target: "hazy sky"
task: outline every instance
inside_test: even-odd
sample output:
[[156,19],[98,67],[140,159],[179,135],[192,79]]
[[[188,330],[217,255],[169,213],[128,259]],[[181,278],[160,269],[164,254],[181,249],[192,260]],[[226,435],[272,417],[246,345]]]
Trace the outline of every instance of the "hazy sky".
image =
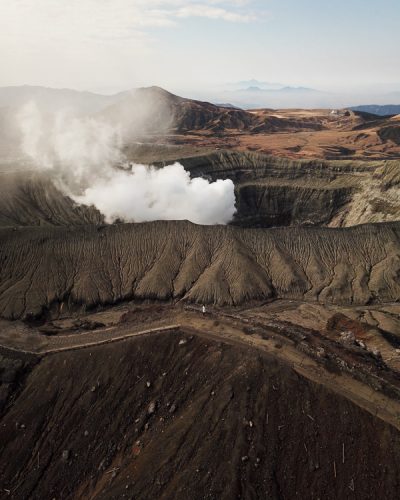
[[385,85],[387,89],[400,89],[400,0],[394,0],[168,0],[0,0],[0,86],[30,84],[111,92],[138,86],[155,84],[176,91],[252,78],[289,84],[325,88]]

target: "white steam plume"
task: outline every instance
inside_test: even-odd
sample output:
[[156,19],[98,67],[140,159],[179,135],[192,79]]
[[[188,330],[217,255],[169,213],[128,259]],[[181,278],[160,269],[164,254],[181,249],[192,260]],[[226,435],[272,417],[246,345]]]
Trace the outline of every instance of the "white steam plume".
[[211,224],[226,223],[231,220],[234,212],[235,199],[232,181],[218,180],[212,183],[202,178],[190,179],[190,175],[180,163],[175,164],[159,169],[142,165],[134,165],[130,172],[120,171],[116,172],[109,180],[101,179],[86,189],[83,196],[74,197],[77,202],[88,205],[94,204],[105,216],[108,223],[118,218],[137,222],[161,219],[175,220],[186,219],[199,224]]
[[23,108],[18,117],[22,134],[22,151],[33,160],[35,167],[48,173],[59,188],[78,203],[86,205],[93,205],[104,215],[108,223],[118,219],[137,222],[156,220],[179,220],[186,219],[199,224],[226,224],[231,220],[235,212],[234,186],[232,180],[219,180],[211,183],[202,178],[191,179],[189,173],[178,163],[162,168],[133,164],[129,165],[121,151],[122,144],[121,130],[106,123],[92,118],[79,118],[60,113],[52,117],[45,117],[33,102]]

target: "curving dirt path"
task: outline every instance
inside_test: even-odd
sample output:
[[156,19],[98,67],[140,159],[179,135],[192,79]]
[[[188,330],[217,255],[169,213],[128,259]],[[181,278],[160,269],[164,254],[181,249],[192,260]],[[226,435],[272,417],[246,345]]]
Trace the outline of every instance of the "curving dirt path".
[[73,335],[62,335],[46,338],[44,343],[28,348],[23,347],[21,339],[17,343],[14,338],[7,339],[3,337],[0,341],[0,347],[16,351],[43,356],[68,351],[83,349],[163,332],[167,334],[174,331],[182,331],[184,343],[184,335],[197,335],[226,343],[231,343],[241,346],[249,346],[291,366],[294,371],[311,381],[324,386],[330,390],[343,396],[367,411],[400,430],[400,401],[393,399],[342,371],[338,373],[327,371],[322,364],[298,349],[293,341],[286,337],[267,327],[263,327],[263,336],[258,333],[244,334],[249,322],[248,318],[241,318],[237,315],[231,316],[218,312],[202,314],[194,308],[181,311],[177,310],[163,321],[158,320],[148,324],[146,329],[141,329],[128,323]]

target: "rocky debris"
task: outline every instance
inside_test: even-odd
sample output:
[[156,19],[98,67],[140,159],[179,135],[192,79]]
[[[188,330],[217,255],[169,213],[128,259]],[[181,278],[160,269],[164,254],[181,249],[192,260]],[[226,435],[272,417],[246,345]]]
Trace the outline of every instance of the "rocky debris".
[[104,323],[87,319],[82,320],[78,319],[78,320],[74,321],[73,326],[74,324],[74,329],[84,330],[88,330],[90,331],[105,327],[106,326]]
[[70,450],[65,449],[65,450],[62,451],[62,457],[63,461],[67,461],[69,460],[70,456],[71,455]]
[[381,360],[382,358],[381,352],[378,349],[374,348],[376,349],[372,349],[371,352],[372,354],[376,359]]
[[[80,496],[82,484],[88,485],[84,495],[105,498],[153,498],[172,496],[178,500],[213,498],[264,497],[275,498],[277,480],[283,498],[308,498],[311,490],[315,498],[324,498],[325,491],[332,491],[332,498],[345,498],[351,478],[355,478],[357,495],[361,498],[378,498],[383,484],[389,498],[396,498],[400,463],[398,432],[394,427],[322,384],[313,382],[294,372],[290,366],[236,343],[223,344],[223,356],[214,355],[220,350],[219,342],[197,335],[183,351],[176,347],[184,332],[172,332],[169,336],[162,333],[99,346],[94,349],[65,352],[43,357],[30,373],[23,391],[15,394],[11,410],[2,415],[0,423],[0,457],[3,484],[11,485],[18,474],[18,498],[29,498],[33,487],[37,498],[71,498]],[[77,372],[89,387],[98,380],[102,381],[102,399],[91,405],[90,393],[71,381]],[[37,474],[35,449],[40,441],[40,465],[46,464],[46,474]],[[334,480],[330,457],[335,457],[342,482]],[[339,466],[342,442],[346,442],[346,470]],[[18,432],[15,428],[16,414],[30,432]],[[52,450],[61,459],[48,461],[41,451]],[[241,490],[235,488],[236,480],[227,485],[225,477],[236,477]],[[172,477],[182,490],[170,490]],[[309,469],[311,459],[320,464],[319,469]],[[151,403],[156,403],[155,414],[148,414]],[[161,379],[162,370],[168,372],[168,379]],[[197,376],[182,377],[189,370]],[[152,390],[147,389],[146,380],[152,381]],[[121,466],[114,477],[111,469]],[[91,437],[82,438],[86,429]],[[63,450],[70,453],[62,459]],[[135,472],[134,480],[127,476]],[[130,485],[129,494],[124,487]]]
[[248,425],[248,427],[253,428],[254,424],[255,423],[251,420],[246,419],[248,418],[244,418],[243,421],[243,425],[247,427]]
[[360,340],[357,340],[355,341],[357,345],[363,349],[367,350],[365,349],[367,349],[366,343],[365,345],[364,341]]
[[340,332],[340,340],[343,344],[350,345],[354,345],[356,340],[356,338],[353,332],[350,331]]
[[257,332],[257,329],[254,327],[248,326],[244,326],[242,329],[243,333],[246,335],[252,335]]
[[44,325],[38,328],[38,331],[43,334],[49,336],[51,336],[59,334],[62,329],[59,326],[55,325],[51,322],[49,323]]

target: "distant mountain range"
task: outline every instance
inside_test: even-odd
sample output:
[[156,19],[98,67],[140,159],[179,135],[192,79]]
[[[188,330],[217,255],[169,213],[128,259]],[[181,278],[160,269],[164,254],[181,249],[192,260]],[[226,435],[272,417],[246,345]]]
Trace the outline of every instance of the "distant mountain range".
[[234,90],[238,90],[247,88],[251,87],[255,87],[264,90],[275,90],[280,89],[286,86],[285,84],[274,82],[267,82],[261,81],[254,79],[245,80],[227,84],[227,88]]
[[396,115],[400,114],[400,104],[396,105],[362,105],[350,108],[355,111],[360,111],[369,113],[382,116]]
[[288,86],[275,89],[269,89],[261,88],[257,86],[250,86],[248,87],[243,89],[239,89],[238,92],[262,92],[266,93],[283,92],[283,93],[288,92],[310,92],[308,91],[318,92],[317,90],[305,87],[292,87]]
[[[73,113],[90,115],[103,112],[107,109],[115,107],[121,115],[129,114],[129,121],[132,114],[138,116],[141,123],[143,114],[157,114],[163,108],[163,123],[165,116],[164,103],[167,96],[173,95],[157,87],[151,87],[147,89],[135,89],[117,93],[112,95],[104,95],[90,92],[67,89],[58,89],[25,85],[27,86],[0,87],[0,108],[18,109],[29,101],[35,101],[41,110],[47,112],[54,112],[66,109]],[[351,97],[344,98],[337,95],[306,87],[298,87],[284,86],[277,88],[271,88],[279,84],[249,80],[236,83],[238,88],[230,90],[226,89],[202,95],[198,101],[216,102],[219,108],[232,109],[249,109],[264,108],[273,109],[296,108],[330,108],[334,109],[347,108],[351,101]],[[350,109],[383,116],[400,114],[400,105],[384,104],[351,106]],[[197,102],[192,99],[186,99],[187,102]],[[126,105],[135,101],[135,106]],[[245,86],[240,89],[239,84]],[[0,113],[4,116],[5,110]],[[148,116],[149,121],[153,119]]]
[[122,99],[130,93],[128,92],[123,92],[112,95],[105,95],[84,91],[80,91],[68,89],[58,89],[36,86],[23,85],[23,86],[0,87],[0,107],[20,107],[30,101],[35,101],[40,108],[45,111],[52,112],[62,109],[68,108],[71,112],[90,113],[94,113]]
[[[282,119],[276,116],[270,116],[267,109],[256,113],[238,108],[230,104],[216,105],[209,102],[179,97],[159,87],[140,88],[110,96],[72,91],[41,88],[24,88],[4,89],[0,88],[0,128],[9,132],[0,136],[0,146],[3,139],[7,146],[18,140],[18,127],[11,128],[13,117],[21,104],[30,99],[37,101],[42,111],[50,111],[49,102],[53,111],[60,109],[73,109],[78,112],[118,127],[121,131],[124,140],[128,142],[135,138],[147,135],[159,135],[199,131],[219,134],[231,129],[248,133],[268,133],[279,131],[309,130],[314,131],[324,128],[320,123],[313,120]],[[1,104],[9,104],[1,108]]]
[[265,89],[255,86],[251,86],[245,88],[234,90],[226,90],[223,94],[219,94],[214,100],[229,102],[238,107],[246,109],[265,108],[273,108],[277,109],[284,108],[316,108],[331,107],[331,96],[325,92],[305,87],[292,87],[288,86],[275,89]]
[[[0,87],[0,108],[20,108],[29,101],[34,101],[42,111],[51,113],[66,109],[73,113],[82,114],[94,114],[123,101],[129,100],[138,89],[129,90],[111,95],[104,95],[92,92],[24,85],[12,87]],[[309,88],[284,86],[276,87],[281,84],[268,83],[255,80],[237,82],[244,87],[229,90],[225,89],[215,94],[210,94],[199,100],[221,103],[220,107],[236,109],[248,108],[323,107],[325,97],[325,93]],[[145,100],[143,93],[138,95],[143,97],[147,110],[149,102],[148,98],[150,94],[154,97],[160,93],[146,93]],[[137,109],[137,113],[141,114],[141,109]],[[120,111],[126,113],[125,108]]]
[[[224,103],[219,107],[248,109],[265,108],[273,109],[296,108],[330,108],[334,109],[345,108],[376,114],[381,116],[400,114],[400,104],[385,104],[389,102],[400,102],[400,92],[371,96],[371,101],[377,103],[373,105],[359,105],[360,95],[344,95],[327,92],[307,87],[299,87],[253,80],[244,80],[217,90],[211,90],[197,93],[196,99],[216,103]],[[0,108],[8,107],[19,108],[29,101],[34,100],[42,110],[52,112],[66,108],[71,112],[91,114],[96,113],[132,95],[135,89],[117,93],[112,95],[106,95],[67,89],[57,89],[35,86],[24,85],[12,87],[0,87]]]
[[[267,82],[251,79],[228,84],[222,94],[218,93],[218,99],[230,102],[235,106],[248,109],[264,107],[273,108],[296,107],[321,107],[326,94],[318,90],[302,86],[291,86],[283,83]],[[216,101],[217,97],[212,100]]]

